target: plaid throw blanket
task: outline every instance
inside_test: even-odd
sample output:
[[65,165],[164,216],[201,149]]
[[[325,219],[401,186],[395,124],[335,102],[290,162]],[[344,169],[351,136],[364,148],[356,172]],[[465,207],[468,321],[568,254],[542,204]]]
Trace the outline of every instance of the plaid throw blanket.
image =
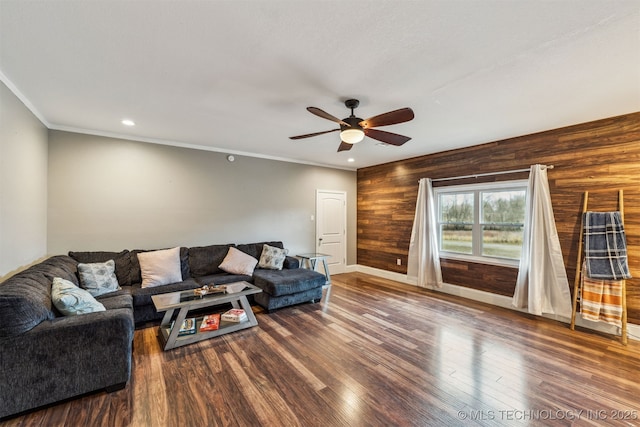
[[620,212],[584,212],[584,233],[585,263],[587,268],[586,275],[590,279],[618,280],[631,278],[627,261],[626,239],[622,222]]
[[592,321],[602,321],[620,327],[622,323],[622,281],[591,279],[585,276],[586,268],[583,264],[581,287],[581,314],[583,318]]

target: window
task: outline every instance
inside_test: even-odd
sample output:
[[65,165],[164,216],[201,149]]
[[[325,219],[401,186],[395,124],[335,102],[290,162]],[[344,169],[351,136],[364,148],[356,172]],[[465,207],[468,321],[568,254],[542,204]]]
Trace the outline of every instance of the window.
[[519,180],[505,182],[439,187],[434,189],[437,216],[439,248],[442,258],[460,258],[478,262],[511,265],[517,265],[521,252],[524,222],[526,187],[528,181]]

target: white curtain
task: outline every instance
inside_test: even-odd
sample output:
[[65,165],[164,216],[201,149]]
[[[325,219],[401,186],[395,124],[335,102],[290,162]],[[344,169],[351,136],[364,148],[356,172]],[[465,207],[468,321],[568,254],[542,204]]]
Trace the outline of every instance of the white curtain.
[[436,230],[436,226],[433,194],[431,180],[427,178],[419,179],[419,186],[414,221],[410,243],[407,270],[408,277],[417,278],[417,285],[421,287],[442,287],[442,275],[440,263]]
[[548,313],[569,318],[572,311],[570,291],[555,222],[550,196],[546,166],[542,165],[532,165],[528,182],[523,243],[518,275],[512,304],[518,308],[527,308],[528,312],[537,315]]

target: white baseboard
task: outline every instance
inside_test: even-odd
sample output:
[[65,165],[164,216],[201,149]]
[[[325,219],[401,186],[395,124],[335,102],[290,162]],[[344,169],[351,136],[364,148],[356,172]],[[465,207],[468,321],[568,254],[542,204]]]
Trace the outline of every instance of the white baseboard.
[[[429,288],[435,291],[457,296],[497,306],[503,308],[509,309],[526,313],[526,310],[520,309],[513,307],[511,297],[504,296],[452,284],[444,283],[441,288]],[[410,285],[417,286],[416,281],[409,278],[404,274],[384,270],[355,264],[346,267],[346,272],[360,272]],[[613,325],[600,322],[593,322],[585,320],[578,316],[576,318],[576,326],[614,335],[621,335],[620,328]],[[640,325],[627,323],[627,334],[629,339],[640,340]],[[553,315],[543,315],[543,317],[570,324],[570,319]]]

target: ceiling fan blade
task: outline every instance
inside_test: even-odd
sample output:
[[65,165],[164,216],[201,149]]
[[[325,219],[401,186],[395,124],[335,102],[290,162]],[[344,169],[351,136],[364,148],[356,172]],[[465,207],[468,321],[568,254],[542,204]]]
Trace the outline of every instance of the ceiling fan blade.
[[415,117],[412,108],[403,108],[378,115],[364,120],[359,123],[364,129],[369,128],[390,125],[406,122],[411,120]]
[[318,116],[343,125],[351,127],[351,125],[342,120],[335,117],[335,116],[331,115],[320,109],[315,107],[307,107],[307,110],[313,114]]
[[333,129],[333,130],[318,132],[309,134],[294,136],[290,137],[290,139],[294,140],[312,137],[320,135],[337,131],[341,130],[339,129]]
[[338,152],[351,150],[350,149],[353,147],[353,144],[350,144],[343,141],[341,141],[341,143],[337,150]]
[[385,131],[374,129],[364,129],[365,134],[370,137],[379,141],[389,144],[397,146],[401,146],[412,138],[405,136]]

